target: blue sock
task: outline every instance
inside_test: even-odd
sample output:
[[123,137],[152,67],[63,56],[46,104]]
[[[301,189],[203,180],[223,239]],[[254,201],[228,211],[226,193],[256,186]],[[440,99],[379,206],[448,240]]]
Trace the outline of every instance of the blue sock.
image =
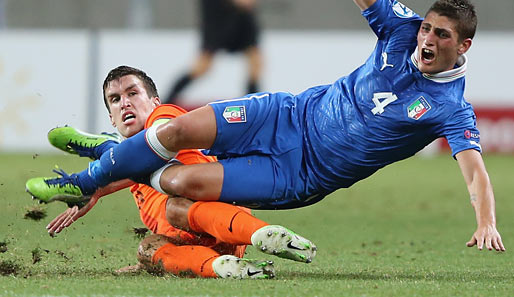
[[[168,160],[163,159],[156,154],[148,145],[145,138],[146,129],[112,147],[107,151],[103,153],[99,160],[90,163],[89,170],[89,177],[93,180],[97,187],[102,187],[107,185],[112,182],[127,178],[134,180],[143,180],[158,169],[167,164]],[[84,176],[84,181],[88,184],[87,180]]]
[[83,195],[92,195],[99,187],[96,183],[94,179],[88,174],[89,169],[87,169],[75,174],[73,174],[70,176],[76,178],[77,183],[82,192]]
[[93,149],[92,155],[95,160],[98,160],[101,156],[104,153],[119,143],[111,140],[108,140]]

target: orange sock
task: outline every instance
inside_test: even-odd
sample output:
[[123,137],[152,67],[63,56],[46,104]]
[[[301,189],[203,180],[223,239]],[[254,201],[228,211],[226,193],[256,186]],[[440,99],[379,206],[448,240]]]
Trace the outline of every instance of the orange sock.
[[220,256],[217,252],[207,247],[203,246],[189,245],[179,246],[169,243],[167,243],[156,250],[152,258],[152,263],[157,264],[161,263],[166,272],[172,273],[178,276],[185,276],[193,274],[197,276],[206,277],[217,277],[217,276],[212,267],[212,263],[216,258]]
[[269,224],[252,216],[248,208],[234,206],[230,204],[219,202],[196,202],[190,206],[188,213],[188,219],[190,227],[195,231],[207,233],[224,242],[234,244],[251,244],[251,236],[257,230]]

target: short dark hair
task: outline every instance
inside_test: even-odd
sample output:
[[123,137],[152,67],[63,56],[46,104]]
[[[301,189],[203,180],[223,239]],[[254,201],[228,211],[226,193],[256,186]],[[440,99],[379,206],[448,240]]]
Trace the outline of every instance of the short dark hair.
[[468,38],[473,38],[475,34],[477,25],[477,17],[474,5],[468,0],[438,0],[431,6],[427,13],[427,16],[430,12],[434,12],[439,15],[444,16],[456,22],[456,29],[459,36],[459,40],[461,41]]
[[157,89],[155,84],[153,80],[143,71],[139,69],[128,66],[123,65],[115,68],[110,71],[107,75],[103,83],[103,90],[104,104],[110,113],[110,109],[105,94],[106,89],[111,81],[117,80],[125,76],[130,75],[134,75],[140,79],[143,83],[145,89],[147,93],[150,97],[159,97]]

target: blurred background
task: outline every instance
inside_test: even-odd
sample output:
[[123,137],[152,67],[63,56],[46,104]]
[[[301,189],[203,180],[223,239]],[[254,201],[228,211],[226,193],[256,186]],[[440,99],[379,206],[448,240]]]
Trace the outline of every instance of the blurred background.
[[[113,131],[103,102],[101,85],[108,71],[121,64],[140,68],[154,79],[162,97],[166,96],[174,81],[189,68],[199,51],[200,37],[199,33],[200,15],[197,0],[0,0],[0,152],[37,152],[54,151],[46,141],[46,133],[52,127],[67,124],[92,132]],[[261,29],[259,43],[263,60],[259,89],[263,91],[284,91],[296,93],[315,85],[331,83],[340,77],[348,74],[367,58],[374,46],[376,39],[352,0],[257,0],[255,10]],[[479,19],[479,28],[469,53],[466,98],[475,106],[484,150],[490,152],[514,153],[514,94],[510,87],[512,80],[514,37],[514,0],[475,1]],[[181,94],[179,103],[190,109],[213,100],[244,96],[248,72],[243,53],[219,52],[211,69]],[[403,0],[404,4],[423,15],[432,2],[428,0]],[[442,142],[432,147],[431,151],[445,150]]]

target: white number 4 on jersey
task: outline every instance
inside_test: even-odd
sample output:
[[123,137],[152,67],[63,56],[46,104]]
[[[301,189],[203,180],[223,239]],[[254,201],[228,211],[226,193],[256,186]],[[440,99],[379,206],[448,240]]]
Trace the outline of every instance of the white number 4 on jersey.
[[390,92],[382,92],[380,93],[374,93],[374,97],[372,99],[375,105],[375,107],[371,110],[374,115],[381,114],[385,111],[384,108],[389,104],[397,100],[397,96]]

